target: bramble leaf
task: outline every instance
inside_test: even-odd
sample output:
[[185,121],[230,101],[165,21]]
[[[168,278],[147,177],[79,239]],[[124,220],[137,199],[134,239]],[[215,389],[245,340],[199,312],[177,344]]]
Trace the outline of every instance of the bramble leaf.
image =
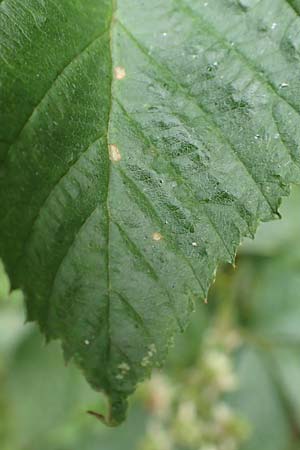
[[288,194],[290,182],[300,182],[299,71],[299,2],[279,0],[155,0],[148,2],[137,0],[64,0],[3,0],[0,4],[1,110],[0,133],[0,254],[14,286],[22,288],[25,293],[29,320],[36,320],[48,339],[60,338],[67,359],[74,358],[93,387],[106,392],[111,402],[110,416],[105,420],[112,426],[124,420],[127,398],[138,382],[164,361],[169,344],[176,332],[185,328],[195,301],[205,299],[219,262],[232,262],[243,236],[253,236],[259,222],[276,218],[281,197]]

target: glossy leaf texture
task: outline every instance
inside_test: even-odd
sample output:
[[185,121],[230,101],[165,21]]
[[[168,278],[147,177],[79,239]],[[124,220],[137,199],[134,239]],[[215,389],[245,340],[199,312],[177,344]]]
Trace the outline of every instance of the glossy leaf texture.
[[113,426],[124,420],[128,396],[135,389],[137,382],[150,374],[151,368],[163,364],[172,336],[185,328],[196,301],[205,300],[219,262],[232,262],[243,236],[253,236],[259,222],[276,218],[281,197],[289,193],[289,184],[300,180],[299,73],[299,2],[279,0],[216,0],[212,2],[188,0],[120,0],[116,3],[109,0],[3,0],[0,4],[1,111],[0,130],[0,254],[14,287],[21,287],[25,293],[29,320],[36,320],[48,339],[61,339],[66,359],[74,358],[93,387],[106,392],[112,408],[106,422]]

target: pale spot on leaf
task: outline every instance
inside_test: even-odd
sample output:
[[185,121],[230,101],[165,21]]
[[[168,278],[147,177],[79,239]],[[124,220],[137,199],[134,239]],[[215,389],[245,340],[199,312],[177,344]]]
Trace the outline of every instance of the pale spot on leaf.
[[121,80],[125,78],[126,74],[126,71],[124,67],[118,66],[117,67],[116,66],[114,70],[115,76],[115,77],[117,80]]
[[121,159],[121,155],[118,148],[115,144],[111,144],[110,146],[109,144],[109,157],[112,162],[119,162]]
[[162,234],[158,232],[154,232],[152,235],[152,239],[155,241],[161,241],[163,238],[163,236],[161,235]]

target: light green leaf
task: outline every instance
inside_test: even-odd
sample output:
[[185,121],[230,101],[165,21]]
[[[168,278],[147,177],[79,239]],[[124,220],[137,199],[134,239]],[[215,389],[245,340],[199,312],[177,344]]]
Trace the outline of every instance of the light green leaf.
[[278,450],[298,448],[299,444],[300,416],[299,378],[300,370],[299,364],[300,350],[299,316],[300,312],[299,301],[299,295],[300,281],[299,277],[300,247],[296,240],[294,246],[298,256],[292,258],[283,252],[271,259],[265,258],[249,258],[241,263],[241,270],[235,281],[236,287],[234,297],[231,301],[235,304],[241,334],[243,338],[244,344],[238,355],[238,370],[240,382],[240,388],[234,399],[234,404],[248,419],[252,425],[252,437],[242,450],[251,450],[260,446],[267,450]]
[[7,274],[3,263],[1,259],[0,260],[0,302],[5,301],[12,301],[19,302],[23,301],[23,293],[18,289],[12,291],[11,289],[11,285],[10,280]]
[[[285,203],[281,211],[285,213],[282,220],[277,222],[277,228],[271,223],[263,225],[264,233],[259,233],[263,251],[258,250],[256,241],[246,247],[246,251],[241,250],[237,264],[239,269],[233,272],[226,270],[220,274],[214,290],[215,298],[210,301],[214,304],[218,303],[220,307],[221,317],[226,317],[240,337],[242,344],[237,353],[236,357],[239,379],[239,389],[231,400],[251,424],[252,430],[251,437],[241,450],[250,450],[262,447],[267,450],[290,450],[299,448],[300,438],[300,406],[299,385],[300,368],[299,364],[300,346],[299,317],[300,313],[299,298],[300,280],[299,276],[300,260],[300,251],[299,230],[293,229],[292,223],[297,220],[295,208],[299,199],[300,189],[295,187],[293,194]],[[277,238],[272,250],[267,237],[268,233]],[[270,249],[273,257],[268,255]]]
[[111,412],[106,421],[113,426],[124,419],[127,398],[138,382],[164,361],[169,343],[175,333],[185,328],[195,301],[205,299],[217,266],[222,261],[233,261],[242,237],[253,235],[260,220],[275,218],[281,197],[289,192],[288,183],[299,182],[299,110],[299,30],[298,3],[281,0],[215,0],[211,2],[187,0],[154,0],[148,3],[137,0],[64,0],[3,0],[0,4],[1,109],[0,132],[0,252],[14,286],[23,288],[27,298],[28,319],[37,321],[48,339],[61,338],[66,358],[75,358],[94,388],[102,390],[110,397]]
[[0,261],[0,301],[6,300],[8,298],[10,291],[10,281],[8,276],[6,272],[3,264],[1,260]]

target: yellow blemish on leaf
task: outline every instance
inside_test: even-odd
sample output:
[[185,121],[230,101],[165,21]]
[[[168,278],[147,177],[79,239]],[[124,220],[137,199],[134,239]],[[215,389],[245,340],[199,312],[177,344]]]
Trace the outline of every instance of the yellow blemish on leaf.
[[126,71],[124,67],[118,66],[114,68],[114,71],[115,77],[117,80],[121,80],[125,78],[126,74]]
[[111,144],[110,146],[109,144],[109,157],[112,162],[119,162],[121,159],[121,155],[118,148],[115,144]]
[[162,234],[158,232],[154,232],[152,235],[152,239],[155,241],[161,241],[163,238],[163,236],[161,235]]

